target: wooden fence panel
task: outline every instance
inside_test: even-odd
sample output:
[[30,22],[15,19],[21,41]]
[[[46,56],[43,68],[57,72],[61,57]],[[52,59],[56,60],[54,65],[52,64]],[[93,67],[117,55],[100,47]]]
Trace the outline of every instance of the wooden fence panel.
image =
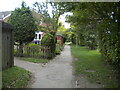
[[[23,55],[22,56],[24,56],[24,57],[34,57],[34,58],[46,58],[46,59],[52,58],[53,57],[53,53],[51,53],[51,51],[50,51],[50,47],[47,46],[44,46],[44,47],[43,46],[25,46],[23,47]],[[21,56],[19,55],[20,52],[19,52],[19,46],[17,48],[15,48],[15,50],[14,50],[16,53],[15,53],[16,56]],[[18,48],[18,49],[17,49]]]
[[2,68],[3,70],[7,68],[12,67],[14,65],[13,52],[13,30],[12,26],[8,24],[3,22],[2,25]]

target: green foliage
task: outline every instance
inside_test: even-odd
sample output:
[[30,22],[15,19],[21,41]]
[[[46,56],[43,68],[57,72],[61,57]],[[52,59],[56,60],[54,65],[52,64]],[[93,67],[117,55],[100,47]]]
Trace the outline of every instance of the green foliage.
[[56,41],[53,35],[48,33],[44,35],[41,41],[41,46],[49,48],[46,52],[46,56],[51,59],[51,57],[52,59],[54,55],[55,57],[55,46],[56,48],[55,41]]
[[61,40],[57,40],[57,44],[61,45]]
[[31,47],[34,46],[32,47],[36,46],[36,47],[40,46],[40,45],[32,43],[28,43],[30,44],[27,44],[27,46]]
[[24,46],[24,51],[23,55],[26,56],[33,56],[36,57],[34,56],[39,57],[43,57],[44,55],[43,51],[41,51],[41,49],[40,45],[32,43],[27,44],[29,45]]
[[[73,43],[76,43],[76,35],[78,38],[78,44],[83,46],[84,45],[91,49],[96,49],[98,41],[97,43],[97,39],[96,26],[95,27],[96,22],[94,21],[92,21],[92,17],[89,16],[92,16],[92,13],[89,12],[92,10],[89,10],[89,8],[92,9],[88,6],[90,4],[86,3],[88,4],[82,3],[77,3],[79,4],[75,7],[76,9],[72,11],[73,13],[73,15],[72,16],[68,16],[67,19],[67,21],[71,23],[74,27],[72,27],[72,31],[76,34],[72,37],[74,37],[72,40]],[[85,7],[86,4],[86,8],[82,8],[84,7],[83,6]]]
[[110,63],[115,65],[117,68],[118,66],[117,65],[120,65],[119,62],[120,62],[119,59],[120,61],[119,52],[120,52],[119,45],[120,41],[118,40],[120,40],[119,37],[119,31],[116,30],[118,30],[117,27],[117,23],[115,22],[110,21],[112,22],[112,23],[108,25],[109,24],[105,24],[105,23],[109,23],[110,22],[106,20],[105,22],[104,20],[104,22],[100,24],[99,29],[101,29],[99,32],[99,36],[100,42],[99,43],[100,51],[102,54],[105,60],[106,61],[110,62]]
[[[51,36],[44,36],[42,41],[42,45],[45,46],[50,46],[50,51],[52,55],[53,53],[53,57],[55,55],[56,43],[56,36],[57,30],[61,25],[58,20],[59,20],[60,15],[64,14],[65,10],[64,12],[64,8],[63,10],[59,5],[61,3],[57,2],[47,2],[41,3],[35,2],[34,6],[35,6],[39,14],[40,13],[44,18],[43,22],[46,23],[46,28],[45,26],[46,33],[48,33],[52,34],[52,38]],[[51,8],[51,13],[48,12],[50,6]],[[49,37],[51,38],[48,38]]]
[[35,32],[37,29],[37,27],[35,23],[35,19],[34,19],[30,10],[29,7],[26,7],[25,3],[22,3],[22,8],[16,8],[12,13],[12,14],[9,19],[8,22],[14,26],[14,38],[15,42],[18,42],[21,46],[24,42],[26,44],[30,42],[34,39],[35,33]]
[[65,35],[67,30],[62,24],[58,29],[57,32],[58,35]]
[[41,45],[44,46],[52,46],[53,42],[54,42],[54,38],[53,35],[52,35],[48,33],[44,35],[41,41]]
[[68,36],[68,29],[67,29],[62,25],[58,28],[57,33],[57,35],[61,35],[64,39],[64,44],[65,42],[69,37]]
[[5,88],[25,88],[27,86],[28,82],[30,79],[31,73],[30,72],[25,70],[25,69],[18,67],[15,66],[13,67],[3,71],[2,74],[2,87]]
[[64,46],[61,46],[60,48],[61,52],[64,48]]
[[[53,33],[53,35],[56,34],[57,30],[60,25],[61,24],[57,24],[59,23],[58,19],[59,21],[60,14],[61,16],[64,12],[63,8],[62,10],[61,8],[58,4],[60,3],[58,2],[47,2],[41,3],[35,2],[34,7],[37,7],[35,8],[38,12],[39,13],[44,17],[44,18],[43,22],[46,23],[46,30]],[[53,13],[49,13],[48,9],[49,10],[48,8],[51,6],[51,12]]]
[[[117,72],[115,72],[115,70],[111,66],[107,64],[102,60],[101,55],[97,50],[90,50],[85,48],[87,47],[80,47],[80,45],[77,49],[75,45],[72,45],[71,48],[73,56],[79,60],[74,61],[75,71],[75,72],[77,75],[81,74],[85,74],[91,82],[98,83],[96,82],[102,83],[100,84],[104,86],[102,87],[109,88],[118,88]],[[95,72],[86,72],[86,70],[93,71]]]
[[[22,56],[29,57],[42,57],[40,58],[44,57],[44,52],[42,51],[42,47],[40,45],[32,43],[30,43],[24,46],[23,47],[24,50],[23,51]],[[14,55],[16,56],[20,56],[19,53],[20,55],[20,51],[16,49],[14,49]]]
[[64,47],[65,46],[61,46],[61,40],[57,40],[56,48],[55,52],[58,56],[60,54]]
[[[119,21],[119,17],[120,9],[117,7],[120,7],[120,5],[118,2],[114,2],[100,3],[92,2],[94,3],[74,3],[72,4],[74,5],[70,6],[75,8],[73,9],[70,8],[69,3],[66,3],[63,7],[67,6],[68,10],[72,12],[73,14],[72,16],[68,16],[68,20],[67,21],[71,23],[72,26],[74,26],[73,31],[75,34],[72,35],[72,37],[71,41],[75,43],[75,38],[77,34],[79,38],[78,40],[80,45],[84,45],[90,48],[91,49],[96,49],[98,46],[100,49],[100,51],[105,60],[105,61],[109,62],[114,65],[118,68],[120,67],[120,46],[119,48],[120,44],[120,35],[119,26],[118,26],[120,19]],[[104,10],[103,8],[104,6]]]
[[55,51],[56,55],[58,55],[62,52],[61,51],[60,49],[56,49]]

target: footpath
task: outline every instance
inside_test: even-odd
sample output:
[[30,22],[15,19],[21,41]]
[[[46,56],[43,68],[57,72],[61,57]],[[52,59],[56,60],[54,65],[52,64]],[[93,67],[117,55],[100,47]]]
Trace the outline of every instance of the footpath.
[[44,65],[44,64],[33,63],[25,61],[20,60],[20,58],[16,58],[15,56],[15,65],[26,69],[27,70],[33,73],[32,81],[31,82],[28,86],[30,88],[73,88],[74,84],[73,86],[73,76],[72,71],[73,73],[72,66],[72,61],[73,59],[71,53],[70,46],[68,46],[66,45],[64,49],[60,55],[58,55],[52,60],[48,63]]

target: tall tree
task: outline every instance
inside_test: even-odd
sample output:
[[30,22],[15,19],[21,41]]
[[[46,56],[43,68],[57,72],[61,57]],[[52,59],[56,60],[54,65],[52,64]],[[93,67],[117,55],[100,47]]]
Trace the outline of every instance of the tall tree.
[[36,9],[38,12],[39,13],[43,16],[44,20],[43,18],[43,23],[47,24],[46,25],[46,33],[48,33],[52,34],[54,39],[53,38],[54,42],[52,42],[51,50],[52,49],[51,51],[55,52],[56,44],[56,34],[57,30],[60,25],[58,22],[60,15],[61,15],[65,12],[64,11],[58,4],[58,2],[50,2],[40,3],[36,2],[34,5]]
[[[85,38],[82,39],[86,41],[85,45],[93,46],[98,40],[99,44],[100,51],[102,55],[105,59],[105,61],[107,61],[113,64],[117,67],[119,66],[120,68],[120,53],[120,44],[119,46],[120,41],[119,37],[120,33],[119,25],[118,25],[120,20],[119,19],[120,14],[119,10],[120,4],[117,2],[111,2],[101,3],[97,3],[93,2],[95,3],[77,3],[74,10],[72,10],[73,14],[73,16],[69,18],[69,20],[73,26],[74,25],[77,29],[78,26],[80,29],[78,32],[81,34],[79,35]],[[80,41],[81,41],[81,37],[80,36]],[[92,41],[92,43],[88,42],[91,41]],[[69,5],[68,6],[69,8]]]
[[18,42],[20,46],[24,44],[22,43],[26,44],[30,42],[34,39],[35,35],[35,32],[37,29],[35,22],[35,21],[29,8],[30,7],[27,7],[25,2],[22,2],[21,8],[16,8],[12,13],[8,21],[8,22],[14,26],[14,38],[15,42]]

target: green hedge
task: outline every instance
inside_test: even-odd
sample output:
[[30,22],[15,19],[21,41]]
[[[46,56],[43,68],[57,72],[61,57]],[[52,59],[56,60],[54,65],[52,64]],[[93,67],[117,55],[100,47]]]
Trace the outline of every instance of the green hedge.
[[[117,24],[116,22],[112,22],[114,21],[107,19],[109,20],[106,20],[102,21],[99,27],[100,31],[99,29],[99,43],[100,51],[102,55],[104,58],[104,60],[116,66],[117,67],[119,66],[120,68],[120,35]],[[110,22],[112,23],[109,23]]]

